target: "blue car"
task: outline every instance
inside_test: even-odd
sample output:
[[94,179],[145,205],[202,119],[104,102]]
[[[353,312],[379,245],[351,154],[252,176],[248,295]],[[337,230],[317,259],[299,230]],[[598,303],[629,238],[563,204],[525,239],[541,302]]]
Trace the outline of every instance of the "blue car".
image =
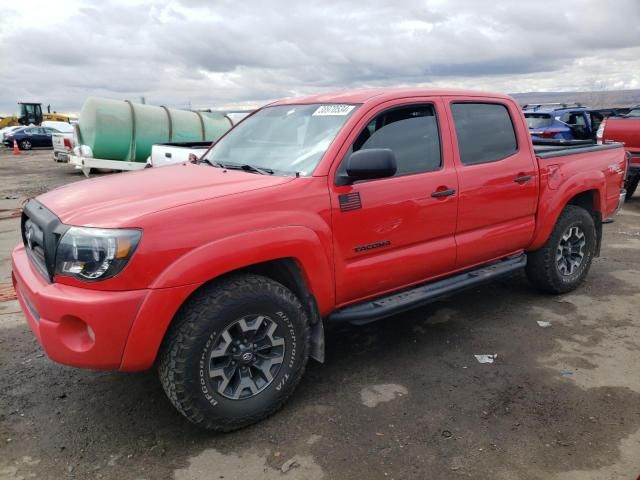
[[533,140],[579,140],[596,141],[596,133],[600,124],[605,116],[600,112],[580,105],[556,104],[523,105],[523,111]]
[[52,133],[61,133],[57,130],[49,127],[30,126],[14,130],[4,137],[4,145],[10,148],[12,147],[15,140],[20,150],[30,150],[35,147],[45,147],[52,148]]

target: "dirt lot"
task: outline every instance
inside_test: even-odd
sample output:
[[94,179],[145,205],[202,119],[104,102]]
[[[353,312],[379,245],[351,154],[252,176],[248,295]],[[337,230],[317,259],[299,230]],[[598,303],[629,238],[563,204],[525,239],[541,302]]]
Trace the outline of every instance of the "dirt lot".
[[[168,403],[153,372],[137,374],[86,371],[60,366],[48,360],[26,325],[15,301],[0,301],[0,479],[42,478],[113,479],[450,479],[636,479],[640,473],[640,197],[635,196],[614,224],[606,226],[603,253],[594,263],[587,283],[575,293],[556,297],[536,293],[521,276],[462,294],[435,305],[365,327],[343,327],[329,331],[327,361],[323,366],[312,361],[298,390],[282,411],[266,421],[237,433],[218,435],[199,431],[187,423]],[[50,160],[50,152],[29,153],[16,158],[5,151],[0,153],[0,209],[18,208],[20,200],[55,186],[83,179],[81,174]],[[10,282],[10,250],[18,240],[18,219],[0,219],[0,297]],[[498,354],[495,363],[480,364],[473,355]]]

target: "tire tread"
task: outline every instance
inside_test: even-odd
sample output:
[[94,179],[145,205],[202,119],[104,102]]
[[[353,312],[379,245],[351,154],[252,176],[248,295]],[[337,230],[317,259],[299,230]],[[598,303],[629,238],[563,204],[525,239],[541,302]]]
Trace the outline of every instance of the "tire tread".
[[[180,310],[163,343],[159,356],[158,370],[161,383],[170,401],[180,413],[193,423],[206,429],[221,432],[229,432],[256,422],[271,415],[281,408],[288,399],[304,374],[306,367],[310,345],[310,326],[303,307],[297,297],[288,289],[281,284],[269,278],[252,274],[233,275],[204,287],[188,300],[184,307]],[[212,422],[198,407],[188,386],[187,354],[199,339],[195,327],[201,322],[206,320],[205,312],[221,307],[227,302],[237,300],[246,292],[265,291],[265,290],[295,305],[303,319],[304,331],[302,338],[304,342],[301,367],[293,371],[294,375],[288,382],[278,400],[254,415],[250,415],[226,420],[217,419]]]
[[[576,288],[583,280],[586,276],[590,267],[590,263],[585,269],[583,273],[575,284],[560,284],[554,277],[554,273],[556,269],[555,260],[555,245],[557,236],[562,234],[567,225],[577,217],[582,217],[586,220],[588,218],[590,222],[593,238],[595,238],[595,227],[592,216],[588,211],[581,207],[576,205],[567,205],[561,213],[549,237],[543,247],[533,252],[527,252],[528,260],[526,268],[526,273],[530,282],[539,289],[546,292],[555,294],[568,292]],[[593,252],[591,252],[591,257],[588,261],[590,262],[593,257]],[[588,228],[589,224],[584,226]]]

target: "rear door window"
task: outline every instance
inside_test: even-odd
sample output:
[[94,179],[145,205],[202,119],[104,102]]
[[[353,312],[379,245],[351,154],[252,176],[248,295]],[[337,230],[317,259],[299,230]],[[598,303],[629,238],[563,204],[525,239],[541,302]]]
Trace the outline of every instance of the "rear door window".
[[451,105],[458,143],[460,159],[464,165],[472,165],[497,161],[505,158],[517,152],[518,148],[514,126],[506,105],[494,103],[466,103],[455,103]]

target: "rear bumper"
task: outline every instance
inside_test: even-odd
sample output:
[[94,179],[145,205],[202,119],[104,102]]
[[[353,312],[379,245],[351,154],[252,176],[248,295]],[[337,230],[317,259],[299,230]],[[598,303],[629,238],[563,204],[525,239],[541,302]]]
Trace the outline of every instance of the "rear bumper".
[[59,162],[68,163],[69,161],[69,156],[68,152],[64,151],[58,151],[54,149],[53,152],[53,156],[55,161]]

